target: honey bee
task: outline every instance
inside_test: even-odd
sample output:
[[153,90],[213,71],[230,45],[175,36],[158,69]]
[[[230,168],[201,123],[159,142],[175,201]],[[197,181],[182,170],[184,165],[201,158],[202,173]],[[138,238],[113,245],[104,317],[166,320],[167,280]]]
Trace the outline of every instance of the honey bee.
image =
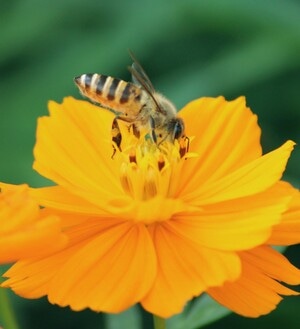
[[84,74],[74,78],[75,83],[78,87],[82,95],[97,103],[101,106],[113,112],[116,116],[112,124],[112,140],[120,150],[122,138],[118,122],[120,120],[126,122],[133,132],[136,137],[140,137],[141,131],[146,131],[152,140],[158,145],[164,141],[168,141],[173,142],[185,137],[184,132],[185,129],[183,120],[177,116],[177,112],[175,106],[166,98],[155,90],[148,76],[142,67],[131,52],[130,54],[133,61],[133,65],[128,68],[132,76],[132,82],[127,82],[113,77],[95,73],[91,74]]

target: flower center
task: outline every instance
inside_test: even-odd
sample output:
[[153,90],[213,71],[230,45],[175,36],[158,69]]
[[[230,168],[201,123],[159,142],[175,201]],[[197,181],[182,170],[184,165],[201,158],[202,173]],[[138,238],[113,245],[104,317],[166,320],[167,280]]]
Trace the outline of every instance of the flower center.
[[151,199],[157,196],[172,197],[176,183],[176,178],[174,181],[174,172],[178,170],[178,166],[185,161],[187,149],[187,139],[183,138],[179,141],[175,140],[174,143],[168,142],[164,142],[158,145],[147,139],[139,139],[134,147],[131,145],[124,149],[120,154],[122,156],[122,160],[120,168],[120,178],[121,184],[126,194],[130,195],[133,199],[143,201]]

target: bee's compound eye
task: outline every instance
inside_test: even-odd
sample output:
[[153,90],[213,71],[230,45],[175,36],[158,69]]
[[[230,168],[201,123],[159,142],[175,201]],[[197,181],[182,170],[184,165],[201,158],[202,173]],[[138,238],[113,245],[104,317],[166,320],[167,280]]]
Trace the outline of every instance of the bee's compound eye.
[[173,132],[174,140],[177,139],[178,139],[183,135],[184,131],[184,124],[182,120],[182,119],[177,118],[179,119],[176,119],[176,121],[174,125],[174,129]]

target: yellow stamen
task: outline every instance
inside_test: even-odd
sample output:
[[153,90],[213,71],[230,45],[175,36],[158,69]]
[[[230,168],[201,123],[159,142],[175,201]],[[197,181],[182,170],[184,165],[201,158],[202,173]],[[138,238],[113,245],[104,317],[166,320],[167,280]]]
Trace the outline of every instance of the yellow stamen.
[[183,160],[183,154],[186,159],[187,144],[185,139],[171,143],[166,141],[158,146],[150,140],[145,140],[145,138],[139,138],[141,139],[127,140],[127,144],[119,154],[121,156],[120,177],[121,184],[126,194],[130,195],[133,199],[143,201],[151,199],[157,196],[172,197],[172,185],[176,178],[173,178],[174,166],[178,166]]
[[149,167],[146,173],[146,175],[144,183],[144,192],[143,199],[146,200],[150,199],[156,196],[157,194],[157,190],[158,186],[156,179],[157,181],[157,174],[155,170],[153,168]]

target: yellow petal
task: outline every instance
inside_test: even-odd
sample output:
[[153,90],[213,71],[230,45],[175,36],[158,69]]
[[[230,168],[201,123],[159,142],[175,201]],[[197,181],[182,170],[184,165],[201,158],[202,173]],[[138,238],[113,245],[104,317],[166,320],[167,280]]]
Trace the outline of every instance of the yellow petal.
[[200,247],[191,241],[180,236],[167,223],[160,224],[154,224],[150,229],[156,250],[158,261],[158,272],[154,284],[149,293],[141,302],[144,308],[150,312],[165,318],[177,313],[181,312],[186,302],[195,296],[198,296],[210,286],[214,286],[221,285],[225,280],[236,279],[240,272],[240,265],[239,258],[234,253],[226,252],[220,252],[216,250]]
[[[192,204],[199,206],[239,198],[256,194],[262,192],[276,183],[281,177],[286,165],[288,159],[295,143],[290,140],[277,149],[247,164],[224,177],[208,183],[197,181],[198,185],[193,192],[191,191],[185,195],[182,195],[183,200],[187,201]],[[199,169],[201,172],[201,167]]]
[[292,187],[288,183],[282,184],[282,188],[287,190],[293,193],[293,197],[290,202],[287,210],[282,216],[282,221],[274,227],[268,243],[272,245],[289,245],[296,244],[300,243],[300,192]]
[[233,101],[227,101],[222,97],[216,98],[201,98],[190,103],[179,112],[185,121],[187,132],[187,136],[193,136],[190,146],[190,152],[196,152],[198,156],[186,162],[186,166],[182,173],[180,193],[185,194],[194,189],[198,189],[199,185],[211,181],[215,181],[227,175],[240,167],[261,156],[260,136],[261,132],[257,122],[257,117],[246,106],[244,97],[240,97]]
[[63,104],[49,103],[50,113],[50,117],[44,117],[39,119],[37,131],[37,141],[34,151],[35,159],[34,168],[42,175],[52,180],[71,192],[97,205],[119,195],[123,196],[123,191],[119,181],[119,163],[111,158],[113,151],[111,139],[111,126],[113,118],[113,114],[108,111],[92,105],[87,102],[77,101],[70,97],[65,99]]
[[67,232],[71,242],[69,248],[48,258],[40,259],[32,259],[25,262],[16,263],[4,276],[11,277],[2,285],[11,288],[19,294],[28,298],[36,298],[47,294],[50,302],[62,306],[69,306],[74,310],[79,310],[87,308],[97,311],[111,312],[116,313],[124,310],[138,302],[146,294],[153,283],[156,272],[156,260],[152,243],[148,233],[143,225],[132,225],[128,223],[113,224],[109,221],[91,220],[85,224],[73,227]]
[[281,254],[277,251],[268,246],[263,246],[250,250],[247,252],[242,252],[241,256],[244,261],[255,266],[255,267],[263,272],[269,276],[279,281],[284,282],[290,285],[298,285],[300,282],[300,270],[295,267],[289,262],[285,256]]
[[31,257],[36,257],[40,255],[45,255],[61,249],[67,244],[67,237],[61,233],[61,223],[59,218],[53,216],[44,218],[40,218],[38,221],[27,228],[19,228],[13,233],[4,237],[0,235],[0,248],[1,252],[0,257],[0,263],[10,263],[20,259]]
[[67,243],[67,238],[61,231],[61,220],[56,216],[44,216],[42,215],[36,202],[29,196],[29,189],[27,185],[14,186],[14,185],[1,184],[0,203],[0,263],[7,263],[15,261],[19,259],[50,253],[60,249]]
[[222,287],[210,288],[207,292],[220,303],[238,314],[249,317],[257,317],[268,313],[275,309],[277,305],[282,299],[281,295],[297,295],[298,293],[284,286],[275,280],[293,284],[300,284],[300,271],[288,262],[286,258],[265,245],[264,247],[259,247],[251,251],[241,253],[242,265],[242,273],[239,279],[233,282],[226,282]]
[[70,212],[74,212],[80,214],[107,215],[107,210],[105,202],[101,205],[99,201],[97,205],[95,205],[84,199],[72,193],[64,188],[60,186],[51,186],[53,187],[35,188],[31,188],[30,193],[42,206],[56,209],[62,211]]
[[178,234],[183,235],[189,238],[203,246],[223,250],[243,250],[255,247],[266,242],[272,232],[272,228],[281,221],[283,212],[287,209],[295,190],[281,188],[281,184],[275,184],[273,187],[261,193],[255,195],[228,201],[207,206],[196,212],[190,211],[178,215],[168,224],[176,230]]

